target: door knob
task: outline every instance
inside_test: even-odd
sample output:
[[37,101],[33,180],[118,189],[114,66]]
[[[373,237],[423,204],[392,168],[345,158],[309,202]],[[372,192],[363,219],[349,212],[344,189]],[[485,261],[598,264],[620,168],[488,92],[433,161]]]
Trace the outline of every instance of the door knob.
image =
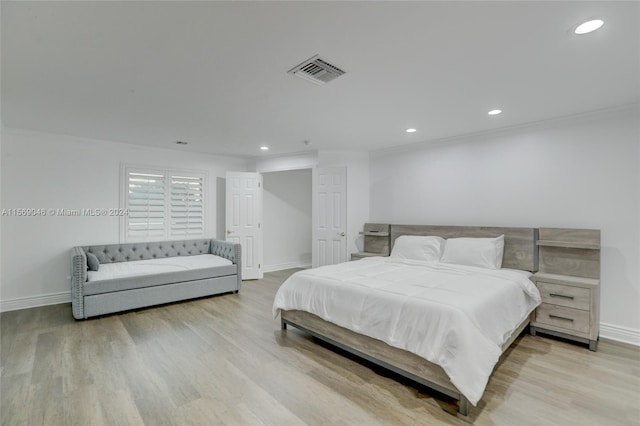
[[227,230],[227,234],[230,234],[234,232],[231,230]]
[[346,235],[344,231],[339,233],[338,234],[338,235],[344,237]]

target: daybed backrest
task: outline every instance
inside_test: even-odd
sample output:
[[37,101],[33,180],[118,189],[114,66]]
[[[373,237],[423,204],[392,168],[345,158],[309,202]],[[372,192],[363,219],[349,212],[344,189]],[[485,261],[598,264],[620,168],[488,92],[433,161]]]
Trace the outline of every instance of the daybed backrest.
[[92,253],[97,256],[100,263],[112,263],[159,258],[205,254],[210,253],[211,239],[198,239],[196,240],[187,240],[152,242],[147,242],[88,246],[82,247],[85,252]]

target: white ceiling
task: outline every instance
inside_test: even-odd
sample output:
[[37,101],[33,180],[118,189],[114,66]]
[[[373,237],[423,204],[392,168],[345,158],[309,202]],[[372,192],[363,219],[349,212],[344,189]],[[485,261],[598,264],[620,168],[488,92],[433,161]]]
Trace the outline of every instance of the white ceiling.
[[[268,144],[274,154],[305,151],[304,140],[310,140],[314,149],[371,150],[477,132],[638,102],[640,97],[640,11],[638,2],[155,2],[2,2],[2,122],[7,126],[114,141],[228,155],[259,156],[259,145]],[[346,70],[347,74],[323,87],[288,75],[288,69],[317,53]],[[571,28],[594,16],[606,21],[602,29],[585,36],[574,35]],[[487,116],[488,109],[503,108],[503,115]],[[176,147],[175,140],[189,141],[189,146]],[[415,134],[404,133],[409,126],[419,129]]]

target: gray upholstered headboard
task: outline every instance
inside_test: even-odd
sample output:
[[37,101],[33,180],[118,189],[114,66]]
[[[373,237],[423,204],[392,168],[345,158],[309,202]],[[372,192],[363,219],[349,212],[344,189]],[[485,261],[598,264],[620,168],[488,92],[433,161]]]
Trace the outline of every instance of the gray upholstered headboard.
[[167,241],[101,245],[86,246],[82,247],[85,252],[92,253],[97,256],[101,264],[158,258],[204,254],[210,253],[211,239],[197,239],[191,240]]
[[505,244],[502,267],[506,268],[517,269],[535,272],[538,268],[538,250],[536,243],[538,236],[538,228],[477,227],[457,226],[405,225],[391,225],[390,239],[392,248],[397,236],[406,235],[439,236],[443,238],[454,238],[463,237],[480,238],[495,237],[505,235]]

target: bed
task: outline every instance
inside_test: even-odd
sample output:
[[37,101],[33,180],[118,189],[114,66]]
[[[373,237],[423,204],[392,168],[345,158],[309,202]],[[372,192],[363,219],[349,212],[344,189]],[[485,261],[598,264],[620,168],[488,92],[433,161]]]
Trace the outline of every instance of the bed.
[[466,265],[392,257],[376,257],[298,272],[283,283],[274,300],[274,316],[280,314],[282,330],[291,325],[342,349],[458,400],[458,413],[468,415],[469,403],[475,405],[479,401],[493,369],[500,357],[529,323],[531,313],[540,302],[540,295],[528,276],[537,269],[536,228],[527,228],[418,226],[391,225],[392,248],[399,236],[438,236],[446,239],[469,238],[495,238],[504,235],[504,245],[501,265],[495,270]]

